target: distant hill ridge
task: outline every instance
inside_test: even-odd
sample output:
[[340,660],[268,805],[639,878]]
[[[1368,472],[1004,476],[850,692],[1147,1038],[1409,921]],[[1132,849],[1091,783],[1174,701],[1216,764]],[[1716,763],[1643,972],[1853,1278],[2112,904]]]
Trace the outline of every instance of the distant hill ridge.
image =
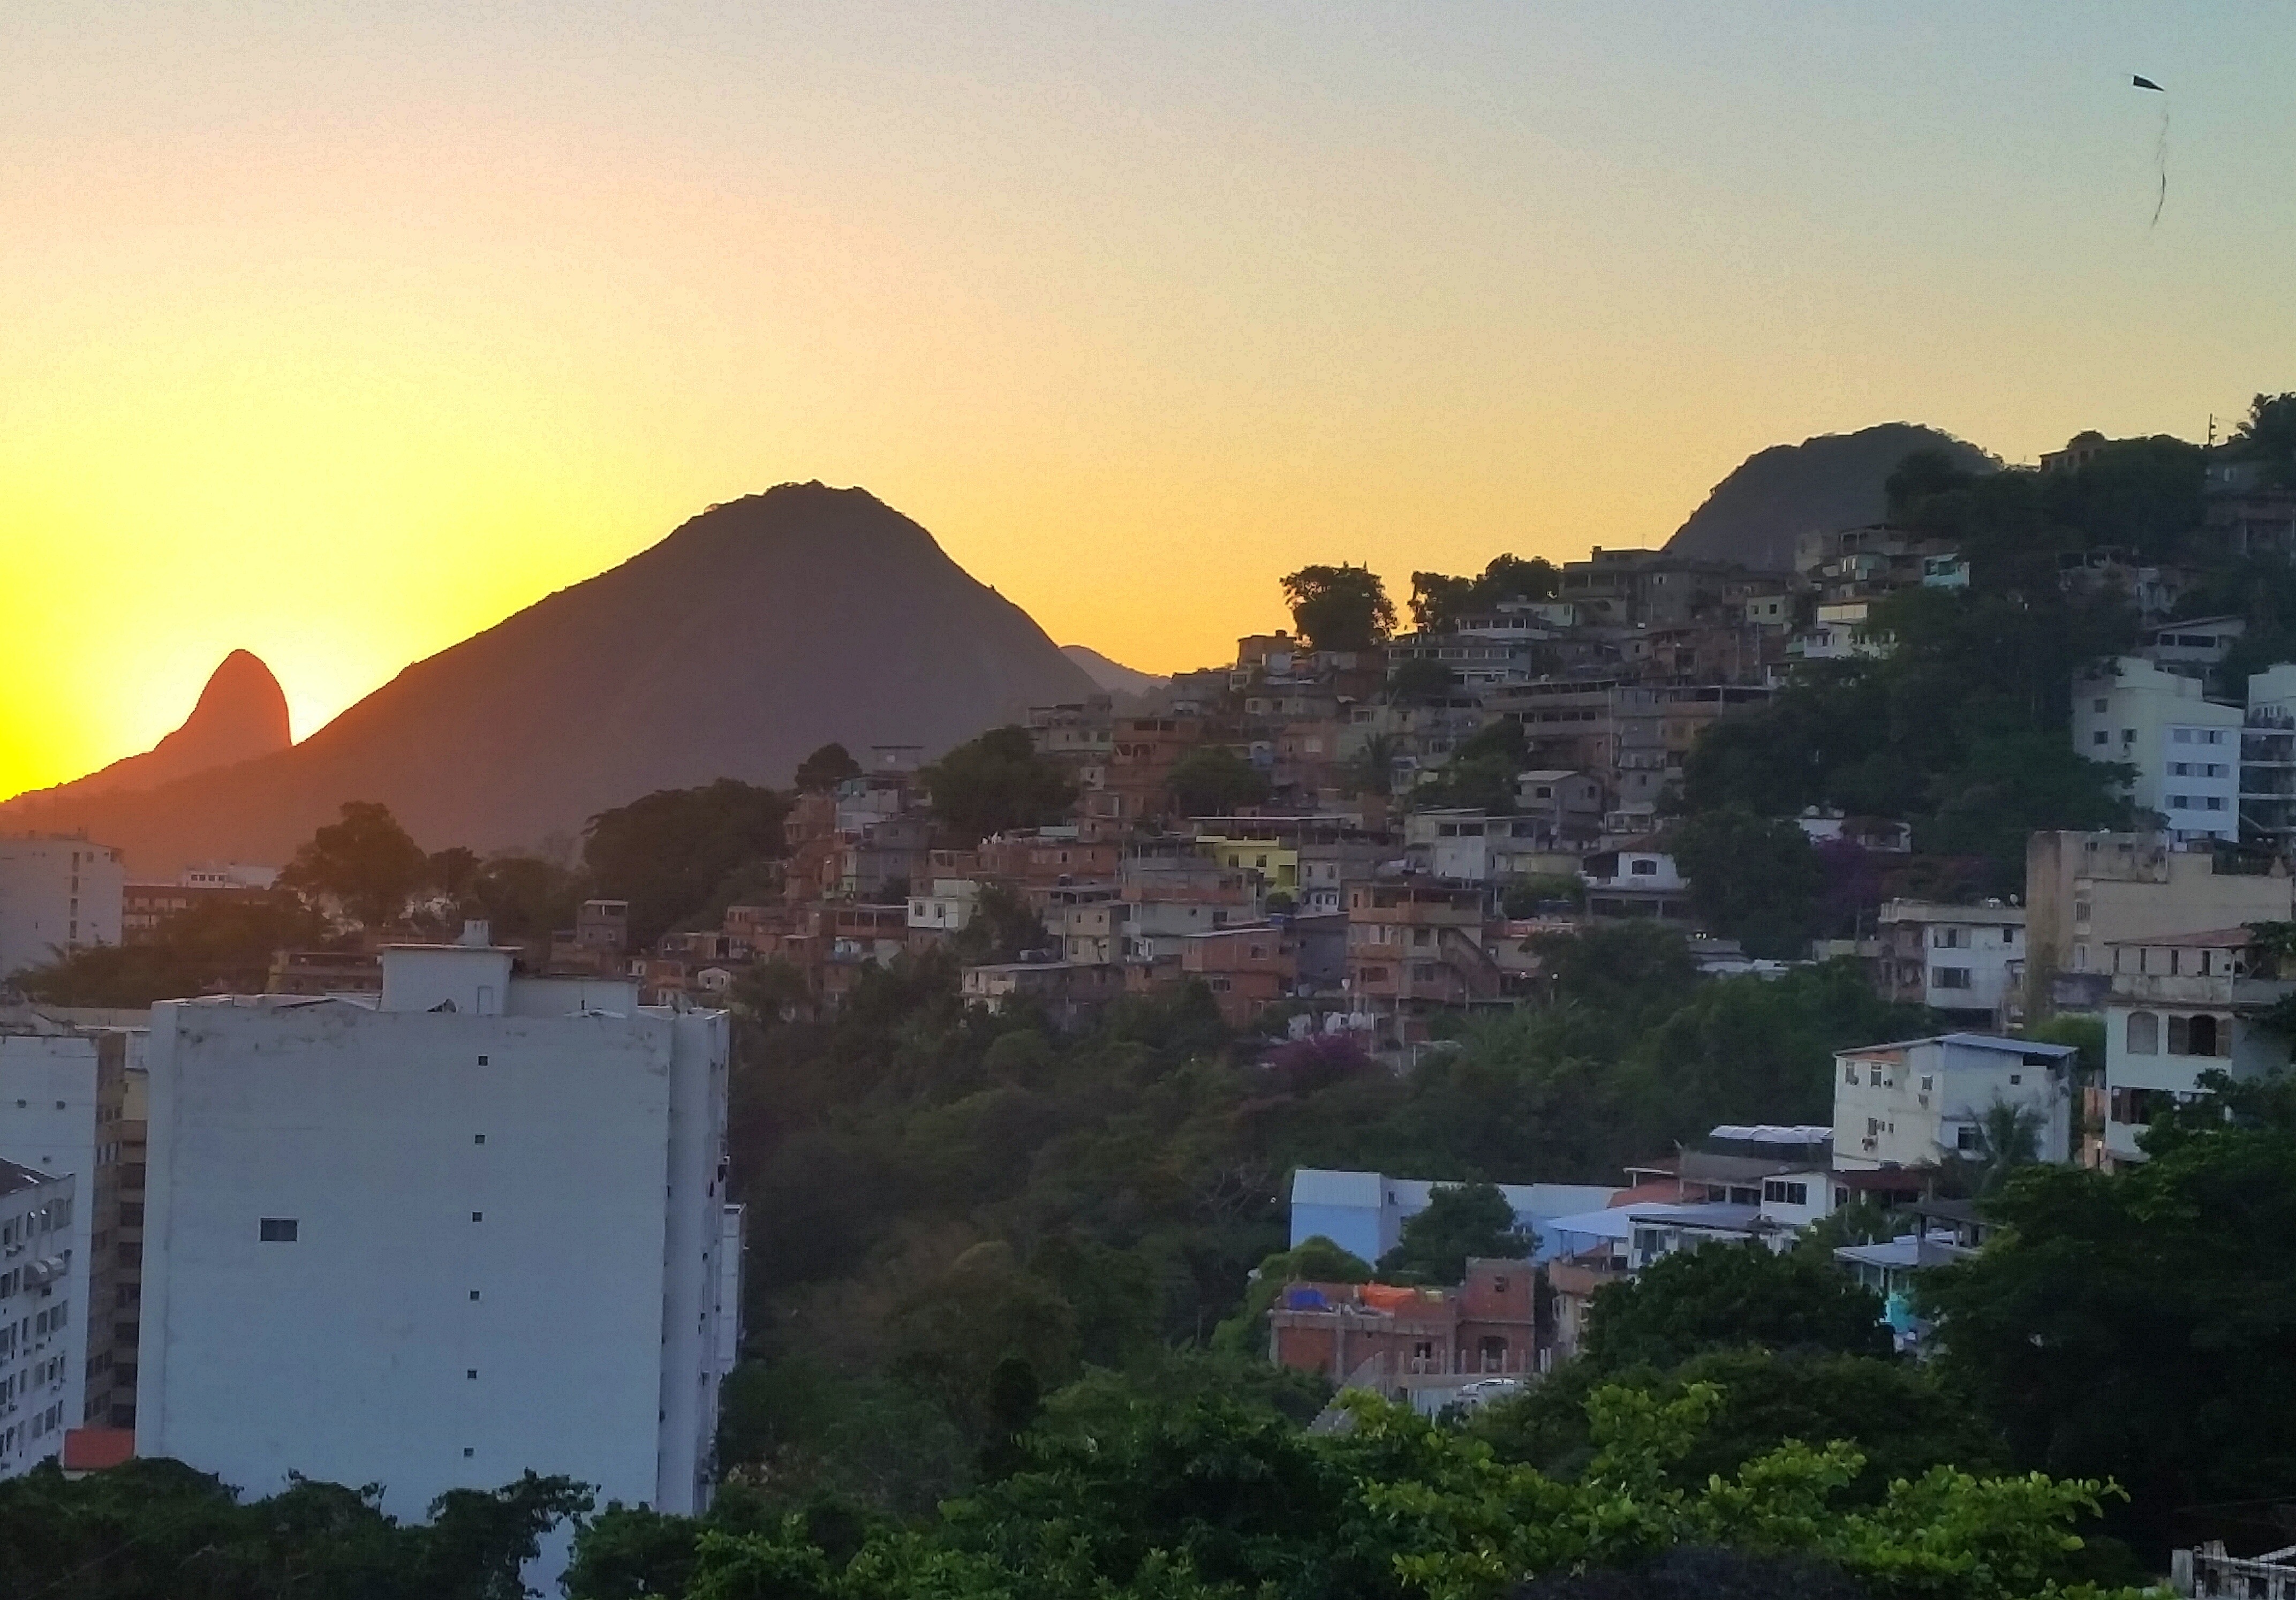
[[713,507],[612,570],[552,595],[470,639],[414,665],[295,747],[134,792],[28,795],[3,808],[11,826],[77,828],[127,849],[134,871],[162,871],[205,858],[281,862],[347,799],[384,800],[426,848],[528,846],[648,792],[728,777],[783,785],[804,755],[822,744],[917,744],[936,751],[1042,703],[1082,700],[1095,686],[1025,612],[963,571],[922,527],[861,490],[813,483],[787,485]]
[[234,650],[215,669],[188,718],[148,751],[121,759],[85,777],[10,802],[11,806],[69,803],[106,792],[149,789],[199,772],[265,756],[288,748],[291,742],[289,709],[283,691],[266,663],[247,650]]
[[1806,532],[1830,531],[1878,522],[1886,513],[1885,480],[1907,455],[1923,448],[1941,450],[1966,471],[1995,471],[2000,463],[1977,447],[1932,427],[1891,422],[1841,435],[1819,435],[1795,445],[1775,446],[1750,456],[1722,480],[1667,543],[1666,550],[1678,555],[1735,562],[1756,570],[1791,570],[1796,537]]

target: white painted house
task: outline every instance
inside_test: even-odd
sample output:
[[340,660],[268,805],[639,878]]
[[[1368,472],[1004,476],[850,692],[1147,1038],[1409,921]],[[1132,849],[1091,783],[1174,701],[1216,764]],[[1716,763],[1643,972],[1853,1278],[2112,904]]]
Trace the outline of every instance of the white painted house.
[[78,837],[42,836],[0,837],[0,987],[16,971],[45,963],[78,947],[119,943],[126,875],[119,850]]
[[68,1175],[50,1175],[0,1159],[0,1479],[15,1475],[61,1452],[65,1431],[80,1424],[74,1399],[80,1392],[75,1374],[88,1308],[69,1292],[73,1251],[70,1238],[76,1217],[75,1180]]
[[1876,917],[1878,988],[1887,999],[1925,1005],[1958,1022],[1995,1025],[2021,980],[2025,954],[2025,910],[1994,899],[1980,905],[1950,905],[1896,898],[1884,903]]
[[1971,1159],[1983,1153],[1982,1121],[1996,1102],[2032,1111],[2039,1120],[2038,1151],[2041,1160],[2062,1162],[2070,1159],[2076,1049],[2071,1046],[1972,1033],[1954,1033],[1838,1052],[1835,1058],[1833,1153],[1836,1168],[1848,1169],[1923,1166],[1957,1155]]
[[2218,1071],[2235,1079],[2252,1078],[2289,1066],[2290,1043],[2243,1014],[2296,991],[2296,985],[2246,971],[2254,933],[2243,927],[2179,935],[2152,935],[2111,944],[2112,989],[2105,1009],[2106,1053],[2101,1164],[2112,1169],[2144,1159],[2136,1140],[2155,1116],[2201,1095],[2202,1074]]
[[2073,684],[2072,736],[2076,751],[2090,759],[2131,765],[2136,772],[2127,795],[2138,807],[2161,814],[2167,832],[2177,841],[2237,837],[2243,709],[2204,699],[2202,680],[2165,669],[2136,656],[2123,656]]
[[640,1006],[631,981],[514,976],[512,952],[488,947],[480,925],[459,946],[387,949],[379,997],[229,997],[165,1003],[153,1008],[137,1454],[177,1457],[257,1497],[278,1490],[291,1472],[349,1484],[381,1482],[389,1514],[417,1520],[444,1489],[501,1486],[529,1469],[594,1484],[598,1497],[687,1514],[707,1504],[719,1382],[730,1358],[740,1218],[723,1195],[728,1036],[723,1012]]
[[907,925],[914,930],[954,932],[967,927],[977,914],[981,885],[975,880],[939,878],[931,881],[930,893],[912,894],[908,903]]

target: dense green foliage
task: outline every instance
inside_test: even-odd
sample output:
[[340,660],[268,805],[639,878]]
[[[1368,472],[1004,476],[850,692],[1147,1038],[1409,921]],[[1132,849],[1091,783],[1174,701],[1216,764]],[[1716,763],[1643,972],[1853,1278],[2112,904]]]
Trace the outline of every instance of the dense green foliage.
[[1708,931],[1740,939],[1750,955],[1781,959],[1800,958],[1818,930],[1819,901],[1825,872],[1803,829],[1792,820],[1763,818],[1740,809],[1720,809],[1693,816],[1671,831],[1671,849],[1689,881],[1692,903]]
[[1430,571],[1414,571],[1409,605],[1414,630],[1431,633],[1447,632],[1463,614],[1491,608],[1505,601],[1544,601],[1556,595],[1561,570],[1545,558],[1523,558],[1504,554],[1495,557],[1477,578],[1457,577]]
[[1461,743],[1452,757],[1414,789],[1412,799],[1416,806],[1450,806],[1480,808],[1498,816],[1515,810],[1517,778],[1529,759],[1522,724],[1511,718],[1488,723]]
[[92,945],[14,975],[13,983],[32,999],[62,1006],[143,1007],[161,999],[217,992],[261,992],[275,950],[318,948],[328,935],[327,920],[292,894],[282,891],[250,898],[207,900],[166,918],[149,941],[113,946]]
[[1469,1259],[1522,1259],[1537,1249],[1538,1240],[1518,1229],[1512,1205],[1496,1183],[1480,1181],[1437,1186],[1431,1193],[1429,1206],[1401,1224],[1398,1243],[1377,1263],[1381,1279],[1386,1283],[1447,1285],[1463,1283]]
[[1380,578],[1365,567],[1312,565],[1285,575],[1280,582],[1298,632],[1315,651],[1365,652],[1388,638],[1396,628],[1396,611]]
[[[1021,1007],[994,1016],[960,1005],[951,963],[908,959],[869,974],[832,1022],[786,1022],[778,1002],[753,1004],[737,1035],[731,1137],[737,1191],[750,1207],[753,1358],[764,1370],[828,1374],[864,1415],[851,1427],[889,1437],[918,1396],[955,1432],[947,1459],[967,1461],[996,1443],[998,1367],[1017,1360],[1046,1395],[1098,1368],[1136,1373],[1164,1346],[1203,1342],[1221,1323],[1245,1322],[1221,1348],[1256,1358],[1265,1329],[1246,1292],[1284,1269],[1282,1194],[1295,1166],[1349,1167],[1460,1180],[1594,1182],[1723,1120],[1809,1120],[1829,1106],[1832,1049],[1923,1032],[1923,1013],[1880,1004],[1850,971],[1826,967],[1779,979],[1701,981],[1676,934],[1628,925],[1546,944],[1549,992],[1525,1010],[1478,1022],[1402,1077],[1330,1040],[1265,1045],[1231,1037],[1205,991],[1116,1005],[1096,1027],[1064,1035]],[[833,1452],[834,1408],[797,1406],[792,1385],[742,1381],[729,1397],[725,1459],[732,1466],[772,1456],[777,1494],[819,1483],[861,1493],[814,1466]]]
[[929,795],[933,813],[949,839],[967,848],[990,834],[1051,825],[1063,820],[1076,792],[1063,768],[1037,754],[1027,728],[1010,726],[991,730],[952,749],[922,770],[919,781]]
[[[1950,540],[1972,566],[1969,588],[1903,591],[1876,603],[1871,625],[1895,643],[1878,659],[1807,663],[1769,708],[1718,724],[1702,739],[1686,764],[1684,804],[1693,812],[1735,808],[1775,817],[1813,805],[1914,820],[1917,849],[1988,863],[1988,887],[1998,893],[2017,889],[2025,838],[2033,829],[2124,826],[2132,819],[2111,792],[2120,773],[2074,752],[2069,739],[2070,682],[2084,667],[2136,643],[2136,617],[2126,596],[2109,584],[2066,583],[2060,562],[2113,551],[2130,560],[2188,562],[2215,576],[2186,598],[2245,611],[2239,574],[2202,528],[2203,451],[2171,439],[2124,441],[2076,472],[1965,473],[1934,455],[1911,456],[1890,480],[1891,521],[1918,535]],[[2267,593],[2254,603],[2268,611],[2283,595]]]
[[822,1600],[1066,1600],[1088,1595],[1184,1600],[1499,1600],[1527,1578],[1562,1579],[1583,1569],[1634,1569],[1689,1547],[1807,1558],[1795,1581],[1841,1574],[1877,1600],[1988,1600],[2080,1593],[2087,1553],[2071,1528],[2096,1506],[2099,1486],[2030,1478],[1983,1479],[1945,1465],[1874,1490],[1854,1444],[1791,1441],[1751,1455],[1735,1472],[1694,1481],[1685,1469],[1727,1400],[1712,1383],[1689,1383],[1662,1395],[1635,1386],[1600,1389],[1585,1399],[1589,1452],[1568,1478],[1513,1461],[1490,1443],[1366,1397],[1350,1397],[1346,1428],[1311,1435],[1267,1409],[1219,1400],[1113,1397],[1077,1418],[1056,1418],[1019,1440],[1009,1468],[918,1526],[852,1522],[818,1506],[764,1523],[756,1501],[734,1496],[709,1519],[690,1522],[613,1507],[587,1530],[568,1589],[572,1600],[820,1596]]
[[792,779],[792,788],[800,792],[828,792],[849,779],[861,775],[863,770],[860,764],[841,743],[832,742],[820,747],[809,754],[799,766]]
[[1708,1350],[1671,1366],[1632,1365],[1613,1369],[1585,1359],[1564,1365],[1545,1382],[1481,1409],[1468,1423],[1469,1432],[1490,1444],[1501,1459],[1568,1479],[1581,1473],[1595,1450],[1586,1404],[1597,1389],[1612,1384],[1636,1389],[1668,1402],[1695,1383],[1717,1386],[1722,1399],[1693,1448],[1669,1469],[1669,1481],[1690,1489],[1717,1473],[1726,1477],[1788,1440],[1848,1440],[1866,1456],[1866,1465],[1848,1487],[1847,1497],[1862,1505],[1876,1502],[1894,1478],[1916,1479],[1940,1465],[1980,1473],[2005,1469],[2005,1447],[1967,1403],[1915,1363],[1806,1347],[1780,1352],[1757,1347],[1750,1336],[1739,1347]]
[[1265,800],[1272,791],[1268,775],[1226,745],[1206,745],[1186,752],[1175,765],[1167,784],[1182,815],[1189,816],[1228,816]]
[[348,801],[341,805],[340,821],[319,827],[279,875],[279,886],[308,897],[331,898],[362,925],[379,927],[398,921],[406,913],[407,902],[429,880],[432,863],[382,803],[368,801]]
[[243,1503],[219,1481],[168,1460],[144,1460],[70,1482],[51,1464],[0,1483],[0,1592],[17,1600],[297,1600],[310,1596],[353,1600],[522,1600],[520,1569],[551,1528],[589,1508],[590,1496],[565,1479],[527,1476],[498,1491],[454,1490],[438,1498],[425,1523],[401,1524],[378,1509],[379,1485],[358,1490],[303,1481],[266,1499]]
[[1894,1349],[1879,1296],[1854,1281],[1833,1262],[1803,1251],[1774,1252],[1759,1240],[1735,1245],[1714,1244],[1668,1255],[1630,1278],[1595,1290],[1581,1361],[1597,1372],[1637,1366],[1670,1367],[1704,1351],[1754,1345],[1780,1351],[1822,1350],[1862,1357],[1888,1358]]
[[597,894],[630,902],[630,938],[636,946],[650,946],[660,934],[709,907],[719,887],[744,867],[780,857],[789,799],[779,792],[722,778],[700,788],[659,791],[588,819],[582,854]]
[[1213,1350],[1247,1356],[1265,1354],[1267,1331],[1267,1316],[1287,1285],[1297,1283],[1363,1284],[1373,1280],[1372,1266],[1323,1235],[1314,1235],[1292,1249],[1270,1254],[1253,1272],[1239,1312],[1218,1325],[1210,1342]]
[[2272,1525],[2256,1520],[2264,1499],[2286,1497],[2296,1480],[2296,1384],[2288,1358],[2296,1347],[2296,1083],[2284,1077],[2240,1086],[2219,1080],[2213,1094],[2165,1117],[2145,1136],[2149,1160],[2113,1177],[2076,1167],[2026,1165],[2012,1174],[1988,1210],[2002,1230],[1977,1257],[1933,1274],[1928,1286],[1944,1343],[1942,1369],[2005,1429],[2019,1462],[2052,1471],[2111,1473],[2131,1491],[2127,1525],[2149,1547],[2218,1533],[2252,1541]]

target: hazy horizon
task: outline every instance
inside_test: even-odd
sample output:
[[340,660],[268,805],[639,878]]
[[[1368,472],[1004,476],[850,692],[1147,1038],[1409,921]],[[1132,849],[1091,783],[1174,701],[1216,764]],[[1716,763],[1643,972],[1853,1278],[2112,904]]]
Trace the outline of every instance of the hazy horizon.
[[[0,18],[0,131],[19,158],[0,179],[0,795],[70,778],[155,742],[235,646],[272,665],[303,736],[407,665],[652,544],[704,505],[790,480],[859,484],[932,530],[955,559],[1069,643],[1149,672],[1204,664],[1282,616],[1275,577],[1308,560],[1365,562],[1385,575],[1661,541],[1741,459],[1767,446],[1903,419],[2026,461],[2082,429],[2199,437],[2259,392],[2296,387],[2296,311],[2284,290],[2296,226],[2281,202],[2296,114],[2280,86],[2296,17],[2220,5],[1753,7],[1108,7],[700,8],[636,17],[606,5],[357,8],[123,3]],[[2169,196],[2152,227],[2161,99],[2128,87],[2138,71],[2167,86]]]

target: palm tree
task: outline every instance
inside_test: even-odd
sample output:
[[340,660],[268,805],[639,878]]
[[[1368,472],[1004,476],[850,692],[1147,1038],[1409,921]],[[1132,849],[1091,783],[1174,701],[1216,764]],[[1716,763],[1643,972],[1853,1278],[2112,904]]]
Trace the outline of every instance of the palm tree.
[[1348,765],[1346,779],[1358,792],[1371,792],[1384,796],[1392,792],[1395,740],[1391,735],[1381,733],[1370,734]]
[[2040,1142],[2045,1119],[2030,1105],[2013,1104],[1997,1096],[1980,1116],[1978,1128],[1981,1153],[1979,1162],[1979,1193],[1990,1194],[1998,1191],[2014,1168],[2041,1160]]

